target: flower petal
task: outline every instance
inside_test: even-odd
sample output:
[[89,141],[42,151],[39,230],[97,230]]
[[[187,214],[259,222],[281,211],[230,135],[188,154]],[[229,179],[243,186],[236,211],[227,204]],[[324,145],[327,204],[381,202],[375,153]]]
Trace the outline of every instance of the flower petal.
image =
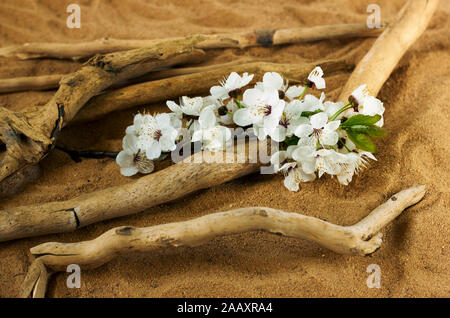
[[159,143],[159,142],[153,140],[147,145],[145,153],[146,157],[151,160],[155,159],[160,157],[161,153],[161,147]]
[[214,86],[210,88],[210,95],[217,99],[225,99],[229,97],[227,89],[221,86]]
[[296,136],[301,138],[303,137],[307,137],[313,133],[313,129],[312,125],[308,124],[303,124],[298,126],[294,133],[295,133]]
[[125,150],[121,151],[120,151],[116,158],[116,163],[121,167],[126,168],[131,167],[135,164],[133,162],[134,158],[134,154],[129,151]]
[[217,119],[213,110],[212,107],[207,107],[203,109],[200,114],[199,120],[198,120],[202,129],[210,128],[215,126],[217,121]]
[[133,167],[120,168],[120,170],[121,174],[127,177],[135,175],[138,171],[137,167],[133,166]]
[[251,125],[253,122],[253,118],[251,118],[249,111],[247,108],[243,108],[236,110],[233,114],[233,121],[238,125],[243,127]]
[[322,112],[316,114],[311,116],[310,119],[311,126],[315,129],[320,129],[324,127],[328,120],[328,117],[326,113]]

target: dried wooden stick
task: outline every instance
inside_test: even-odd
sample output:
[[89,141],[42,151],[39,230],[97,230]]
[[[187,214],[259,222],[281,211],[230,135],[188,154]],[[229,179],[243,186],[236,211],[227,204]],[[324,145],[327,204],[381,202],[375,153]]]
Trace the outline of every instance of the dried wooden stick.
[[419,38],[426,28],[439,3],[439,0],[409,0],[403,7],[392,24],[388,25],[365,56],[359,63],[344,87],[338,100],[346,102],[353,90],[363,83],[367,84],[367,87],[373,95],[377,95],[383,84],[388,78],[404,54],[413,43]]
[[194,38],[184,41],[167,42],[163,45],[135,50],[96,56],[90,60],[76,72],[65,76],[61,81],[59,89],[53,97],[45,106],[31,107],[22,112],[13,112],[4,108],[0,108],[0,149],[6,146],[6,151],[0,154],[0,181],[23,167],[39,162],[53,148],[59,132],[75,115],[86,103],[90,98],[114,84],[129,78],[137,77],[161,67],[188,62],[193,59],[197,61],[199,57],[203,56],[205,52],[193,48],[194,43],[202,38]]
[[29,249],[36,259],[22,286],[21,297],[28,297],[33,291],[35,297],[45,297],[45,290],[41,289],[45,281],[41,276],[46,277],[48,271],[42,271],[42,265],[51,270],[65,271],[68,265],[76,264],[83,268],[94,268],[100,266],[119,255],[134,252],[147,252],[162,248],[169,248],[185,246],[191,247],[200,245],[218,237],[254,231],[262,231],[294,238],[310,240],[338,253],[355,255],[365,255],[373,253],[381,246],[382,240],[380,231],[406,208],[419,202],[424,196],[427,188],[423,185],[417,185],[393,195],[389,200],[375,209],[364,219],[352,226],[341,226],[330,223],[317,218],[296,213],[290,213],[266,207],[249,207],[207,215],[187,221],[166,224],[143,228],[124,226],[111,229],[93,240],[75,243],[59,243],[51,242],[42,244]]
[[207,151],[197,153],[179,163],[152,174],[135,179],[126,184],[83,195],[70,200],[18,207],[0,211],[0,242],[15,239],[46,234],[68,232],[100,221],[137,213],[156,205],[171,201],[198,190],[211,187],[257,171],[261,165],[258,161],[258,147],[267,146],[266,142],[260,144],[253,138],[247,145],[248,149],[241,147],[233,147],[233,151],[229,153],[235,157],[232,163],[218,163],[211,159],[207,164],[203,158],[214,158],[214,154]]
[[[364,24],[340,24],[336,25],[330,25],[274,30],[266,30],[224,34],[198,35],[193,37],[201,37],[202,41],[197,42],[195,47],[201,49],[234,48],[242,48],[254,46],[260,46],[269,47],[273,45],[308,42],[327,39],[331,39],[355,37],[374,37],[381,33],[382,28],[376,29],[370,29]],[[0,48],[0,56],[10,57],[14,56],[23,59],[41,58],[45,57],[77,60],[81,58],[90,57],[96,54],[101,54],[134,49],[145,47],[150,47],[175,40],[180,40],[184,41],[191,37],[179,38],[170,39],[136,40],[122,40],[109,38],[105,38],[93,41],[73,43],[29,43]]]
[[0,79],[0,93],[6,93],[23,91],[30,90],[45,90],[54,88],[58,87],[60,81],[64,75],[58,74],[56,75],[33,76],[29,77],[22,77],[6,79]]
[[219,79],[228,76],[232,71],[240,73],[247,72],[255,74],[254,80],[260,80],[265,72],[277,72],[292,80],[303,80],[315,66],[319,65],[323,68],[327,75],[331,75],[336,72],[341,71],[349,71],[354,67],[341,60],[329,60],[311,63],[291,64],[283,64],[264,62],[255,62],[236,65],[226,65],[207,71],[162,79],[160,80],[141,83],[114,90],[92,98],[86,105],[77,115],[71,123],[74,123],[101,118],[108,113],[115,111],[122,110],[135,106],[153,103],[163,100],[176,99],[180,96],[193,95],[204,93],[212,86],[217,85]]
[[[56,74],[54,75],[48,75],[0,79],[0,93],[7,93],[31,90],[44,90],[58,88],[60,80],[66,75],[64,74]],[[238,60],[226,63],[205,66],[174,68],[157,71],[157,69],[148,74],[113,85],[110,87],[119,87],[131,83],[135,83],[166,78],[175,76],[203,72],[213,70],[224,66],[228,66],[240,64],[251,61],[249,58],[243,58]],[[188,62],[192,64],[198,61],[193,60]],[[204,59],[200,58],[198,62]]]

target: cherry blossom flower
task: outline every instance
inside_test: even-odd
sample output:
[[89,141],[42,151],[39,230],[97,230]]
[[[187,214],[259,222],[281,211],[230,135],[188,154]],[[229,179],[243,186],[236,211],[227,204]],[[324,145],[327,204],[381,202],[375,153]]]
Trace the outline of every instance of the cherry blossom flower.
[[298,147],[296,146],[289,146],[286,151],[280,151],[273,154],[271,158],[271,162],[274,166],[276,172],[281,171],[285,177],[284,182],[284,186],[289,190],[294,192],[299,190],[299,186],[300,182],[309,182],[315,180],[316,178],[314,171],[311,173],[306,173],[302,168],[302,163],[298,162],[293,159],[293,154]]
[[217,151],[225,148],[227,144],[230,140],[232,136],[230,129],[226,127],[217,124],[217,119],[215,115],[212,107],[207,107],[201,111],[198,123],[198,125],[192,136],[192,142],[201,141],[203,145],[203,149],[205,149],[213,151]]
[[245,86],[248,85],[253,78],[254,74],[250,75],[248,73],[244,73],[241,77],[237,72],[232,72],[228,77],[228,78],[223,81],[221,81],[220,86],[215,86],[211,87],[210,92],[211,96],[217,99],[222,100],[226,99],[230,97],[235,97],[240,94],[240,89]]
[[[366,84],[363,84],[353,91],[349,99],[355,105],[353,109],[350,109],[345,112],[345,117],[350,117],[358,113],[371,116],[376,115],[383,115],[385,110],[383,104],[380,100],[373,96],[371,96]],[[382,127],[384,122],[383,116],[376,124],[377,126]]]
[[162,114],[158,114],[154,116],[146,114],[145,115],[137,114],[134,119],[134,128],[137,133],[137,147],[145,152],[148,159],[154,159],[159,158],[162,152],[169,152],[175,150],[176,148],[175,142],[179,134],[179,130],[173,127],[173,119],[167,112]]
[[137,147],[137,136],[128,134],[123,139],[123,150],[119,152],[116,158],[116,162],[120,167],[120,171],[122,175],[126,176],[130,176],[134,175],[139,172],[146,174],[151,173],[154,169],[154,165],[153,161],[148,159],[143,151]]
[[257,88],[252,89],[247,89],[244,93],[243,98],[244,108],[241,108],[235,111],[233,115],[233,119],[236,124],[243,127],[251,125],[254,125],[255,134],[257,135],[260,140],[264,140],[266,136],[271,134],[273,130],[277,127],[282,115],[285,104],[285,102],[279,99],[278,91],[274,89],[266,89],[262,90]]
[[308,78],[307,83],[309,87],[313,87],[312,86],[313,83],[317,89],[324,89],[326,86],[325,81],[323,78],[323,70],[320,68],[322,67],[316,66],[309,75]]
[[302,111],[301,102],[298,100],[293,100],[285,106],[281,117],[277,126],[269,135],[274,141],[281,142],[285,140],[287,136],[288,137],[292,136],[299,125],[306,124],[308,123],[308,119],[306,117],[302,117]]
[[180,97],[179,105],[172,101],[167,101],[166,104],[172,112],[176,114],[180,118],[185,114],[189,116],[199,116],[201,110],[205,107],[204,98],[198,97],[190,98],[186,96]]
[[321,146],[331,146],[335,145],[338,141],[338,134],[336,130],[338,129],[340,124],[340,120],[328,122],[328,117],[326,113],[320,112],[310,117],[310,124],[305,124],[299,125],[295,131],[295,135],[306,140],[308,140],[308,144],[314,145],[318,142]]

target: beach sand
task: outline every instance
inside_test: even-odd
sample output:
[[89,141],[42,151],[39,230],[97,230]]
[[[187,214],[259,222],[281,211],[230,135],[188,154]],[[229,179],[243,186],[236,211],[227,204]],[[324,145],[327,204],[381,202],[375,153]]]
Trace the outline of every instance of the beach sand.
[[[0,297],[16,297],[32,259],[29,248],[48,241],[74,242],[92,239],[115,226],[129,225],[142,227],[184,220],[215,212],[246,206],[266,206],[318,217],[337,224],[349,225],[358,221],[394,193],[416,184],[427,184],[428,192],[421,202],[407,210],[383,230],[383,245],[375,254],[365,257],[340,255],[322,248],[315,243],[256,232],[219,238],[196,248],[183,248],[119,257],[96,269],[82,272],[81,289],[68,289],[66,285],[67,273],[57,273],[50,279],[48,297],[450,297],[449,208],[449,153],[450,21],[450,1],[443,0],[425,32],[404,56],[378,95],[386,107],[385,124],[390,136],[377,142],[377,159],[348,186],[343,186],[329,176],[303,185],[298,193],[289,192],[282,186],[283,176],[254,174],[147,210],[139,214],[94,224],[71,233],[51,235],[0,243]],[[226,1],[222,0],[176,1],[115,0],[105,1],[4,0],[0,4],[0,46],[35,41],[60,41],[92,40],[103,37],[153,39],[204,33],[234,32],[258,29],[284,28],[341,23],[366,23],[366,6],[374,1],[327,0],[319,1],[270,0],[262,1]],[[30,170],[31,181],[18,193],[0,199],[0,209],[72,198],[82,194],[129,182],[112,159],[86,159],[76,164],[63,152],[55,150],[34,169]],[[272,48],[229,49],[209,51],[206,64],[226,62],[245,57],[274,62],[299,63],[328,58],[342,58],[356,64],[372,45],[375,39],[351,39],[281,46]],[[68,148],[120,150],[124,131],[137,111],[145,109],[152,112],[166,111],[165,102],[111,114],[100,120],[63,129],[59,144]],[[0,57],[0,78],[66,73],[77,69],[81,63],[48,59],[24,61]],[[46,103],[55,91],[0,94],[0,106],[15,110]],[[82,29],[66,28],[67,4],[80,3],[82,13]],[[377,0],[382,19],[391,20],[404,4],[403,0]],[[335,99],[350,73],[327,77],[327,97]],[[381,288],[368,289],[366,269],[372,263],[381,267]]]

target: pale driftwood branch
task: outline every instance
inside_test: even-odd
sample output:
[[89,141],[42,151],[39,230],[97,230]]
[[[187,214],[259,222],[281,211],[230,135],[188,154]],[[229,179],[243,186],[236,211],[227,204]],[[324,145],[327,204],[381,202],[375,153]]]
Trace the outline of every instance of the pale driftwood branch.
[[42,286],[46,283],[47,273],[45,267],[51,270],[65,271],[68,265],[76,264],[83,268],[95,268],[120,255],[133,252],[147,252],[162,248],[170,248],[186,246],[191,247],[203,244],[217,237],[255,231],[262,231],[294,238],[310,240],[337,253],[355,255],[365,255],[373,253],[382,245],[382,235],[379,231],[399,215],[404,209],[419,202],[424,196],[427,188],[423,185],[417,185],[394,194],[389,200],[375,209],[364,219],[352,226],[341,226],[330,223],[317,218],[296,213],[290,213],[266,207],[249,207],[207,215],[187,221],[166,224],[143,228],[138,228],[127,226],[118,227],[110,230],[93,240],[75,243],[58,243],[52,242],[39,245],[29,250],[36,258],[23,284],[21,297],[28,297],[33,293],[34,297],[45,297],[45,290]]
[[233,152],[235,157],[232,163],[218,163],[209,161],[213,163],[206,163],[201,158],[211,158],[212,154],[207,151],[197,153],[179,163],[152,174],[141,177],[126,184],[83,195],[70,200],[18,207],[0,211],[0,242],[15,239],[46,234],[68,232],[100,221],[137,213],[156,205],[171,201],[198,190],[211,187],[257,171],[261,165],[256,158],[258,154],[257,147],[266,146],[266,142],[261,144],[254,140],[250,140],[247,151],[244,147],[234,147]]
[[372,94],[376,96],[383,85],[407,50],[421,35],[425,30],[439,3],[439,0],[409,0],[403,7],[392,24],[388,25],[381,35],[377,39],[372,47],[359,63],[344,87],[338,100],[346,102],[352,91],[362,84],[365,83]]
[[[203,35],[198,35],[193,37],[200,37],[203,39],[196,43],[195,47],[201,49],[232,48],[242,48],[254,46],[268,46],[292,43],[298,43],[329,39],[357,37],[374,37],[381,33],[382,28],[376,29],[370,29],[364,24],[340,24],[336,25],[330,25],[274,30],[266,30],[247,32],[223,34]],[[105,38],[93,41],[73,43],[29,43],[0,48],[0,56],[10,57],[13,56],[23,59],[41,58],[46,57],[55,58],[72,59],[76,60],[81,58],[90,57],[96,54],[101,54],[134,49],[159,45],[168,41],[179,40],[185,41],[187,38],[162,39],[144,40],[122,40],[109,38]]]
[[54,88],[58,87],[60,81],[64,75],[56,74],[58,75],[30,76],[32,77],[22,77],[6,79],[0,79],[0,93],[6,93],[23,91],[32,90],[45,90]]
[[264,62],[258,62],[246,63],[238,65],[224,65],[220,67],[200,72],[141,83],[114,90],[92,98],[73,120],[73,123],[100,118],[111,112],[121,110],[140,105],[144,105],[154,103],[163,100],[178,99],[179,96],[188,96],[197,95],[203,93],[209,93],[209,88],[217,84],[220,79],[227,76],[232,72],[236,72],[240,73],[247,72],[255,74],[254,80],[260,80],[265,72],[278,72],[291,80],[304,80],[315,66],[319,65],[323,68],[327,75],[331,75],[339,71],[350,71],[354,67],[342,61],[336,60],[328,60],[311,63],[291,64],[283,64]]
[[60,83],[60,88],[46,105],[37,107],[31,107],[21,112],[13,112],[4,108],[0,108],[0,149],[6,146],[6,151],[0,152],[0,181],[22,168],[40,161],[53,148],[59,132],[75,115],[86,103],[90,98],[114,84],[127,79],[140,76],[160,67],[189,62],[193,59],[197,61],[199,57],[203,56],[205,52],[193,48],[194,43],[202,38],[194,38],[183,41],[168,42],[163,45],[135,50],[96,56],[90,60],[81,68],[77,72],[64,76]]

